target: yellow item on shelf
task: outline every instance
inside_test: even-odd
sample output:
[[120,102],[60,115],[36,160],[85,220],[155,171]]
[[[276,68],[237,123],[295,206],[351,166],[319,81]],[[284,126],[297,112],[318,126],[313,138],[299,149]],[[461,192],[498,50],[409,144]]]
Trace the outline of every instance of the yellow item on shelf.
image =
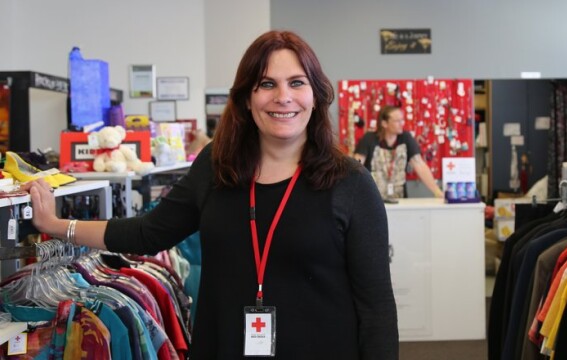
[[9,172],[14,179],[22,183],[42,178],[52,187],[55,188],[76,181],[76,178],[59,172],[59,170],[55,168],[46,170],[43,171],[27,163],[18,154],[8,151],[6,153],[6,160],[4,166],[4,171]]

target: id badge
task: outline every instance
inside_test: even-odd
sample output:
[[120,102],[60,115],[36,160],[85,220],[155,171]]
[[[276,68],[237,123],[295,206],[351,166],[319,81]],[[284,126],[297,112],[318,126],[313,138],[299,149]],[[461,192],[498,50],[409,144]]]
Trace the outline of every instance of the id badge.
[[389,197],[393,197],[394,195],[394,184],[392,183],[388,183],[387,186],[387,196]]
[[244,308],[244,320],[245,325],[244,332],[245,337],[244,342],[244,356],[250,357],[261,356],[275,357],[276,335],[276,308],[273,306],[264,306],[260,307],[254,306],[248,306]]

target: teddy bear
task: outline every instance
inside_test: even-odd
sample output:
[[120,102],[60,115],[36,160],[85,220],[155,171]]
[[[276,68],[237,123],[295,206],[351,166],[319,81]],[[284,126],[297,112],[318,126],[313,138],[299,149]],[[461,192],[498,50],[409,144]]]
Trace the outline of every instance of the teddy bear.
[[133,171],[140,175],[147,175],[154,167],[153,162],[142,162],[138,157],[135,151],[122,143],[126,136],[126,130],[121,126],[106,126],[95,133],[99,148],[95,150],[95,155],[93,165],[93,169],[98,172],[120,172]]

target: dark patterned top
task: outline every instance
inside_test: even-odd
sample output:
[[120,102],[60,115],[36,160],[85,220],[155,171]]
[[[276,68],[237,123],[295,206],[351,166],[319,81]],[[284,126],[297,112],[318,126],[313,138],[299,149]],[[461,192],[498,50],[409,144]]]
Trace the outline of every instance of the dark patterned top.
[[[399,198],[406,197],[406,188],[405,190],[407,168],[409,160],[414,156],[420,154],[420,149],[418,144],[409,132],[405,131],[398,136],[393,146],[389,146],[383,141],[379,141],[375,132],[368,132],[361,138],[355,149],[355,153],[365,156],[364,166],[369,170],[377,185],[379,190],[383,197],[394,197]],[[394,193],[388,196],[388,184],[392,184]]]

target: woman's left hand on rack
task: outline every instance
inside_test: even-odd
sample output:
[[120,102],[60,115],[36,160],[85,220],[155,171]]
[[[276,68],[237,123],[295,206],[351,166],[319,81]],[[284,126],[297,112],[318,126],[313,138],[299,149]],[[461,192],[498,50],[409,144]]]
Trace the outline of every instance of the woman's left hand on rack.
[[32,221],[35,227],[40,231],[49,233],[50,224],[58,220],[56,213],[56,207],[55,198],[53,193],[54,191],[48,183],[42,179],[31,181],[21,185],[19,189],[29,192],[32,200],[33,216]]

